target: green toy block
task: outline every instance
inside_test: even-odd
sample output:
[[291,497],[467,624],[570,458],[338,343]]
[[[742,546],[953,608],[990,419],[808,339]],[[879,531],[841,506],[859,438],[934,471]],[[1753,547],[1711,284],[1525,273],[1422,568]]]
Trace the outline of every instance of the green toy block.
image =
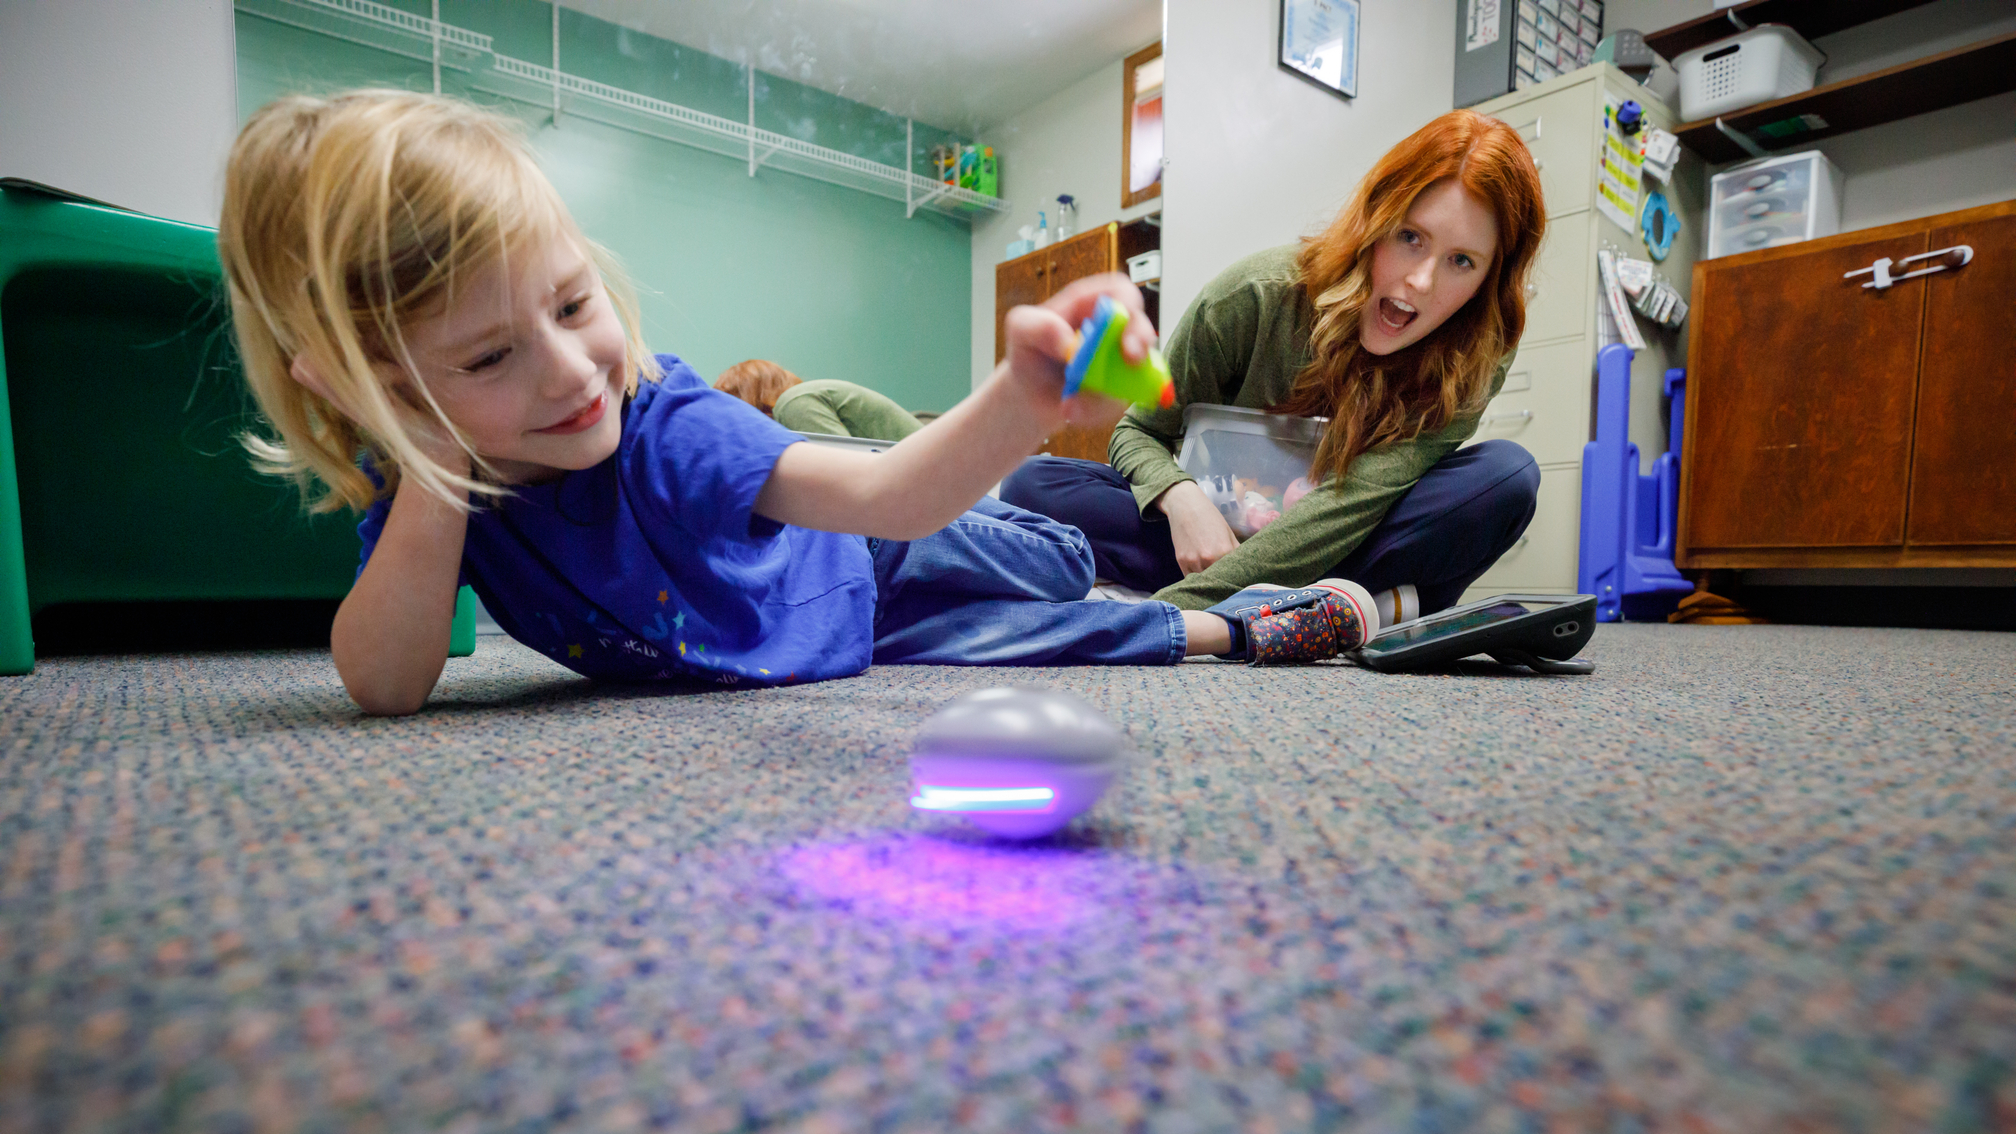
[[1121,339],[1130,317],[1127,311],[1109,297],[1101,296],[1092,317],[1080,326],[1081,344],[1066,370],[1065,394],[1067,398],[1083,390],[1146,406],[1169,408],[1174,405],[1174,391],[1166,361],[1159,348],[1152,347],[1139,363],[1128,363],[1121,352]]

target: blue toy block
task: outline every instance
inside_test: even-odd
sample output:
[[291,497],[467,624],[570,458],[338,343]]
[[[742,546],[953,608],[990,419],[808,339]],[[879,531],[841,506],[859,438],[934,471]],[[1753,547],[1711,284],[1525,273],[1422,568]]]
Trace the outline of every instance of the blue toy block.
[[1618,343],[1599,350],[1596,440],[1584,446],[1578,584],[1580,592],[1597,596],[1598,621],[1662,620],[1694,586],[1677,572],[1672,559],[1677,518],[1678,477],[1684,407],[1685,370],[1667,370],[1663,387],[1671,400],[1669,451],[1655,461],[1651,474],[1640,474],[1640,452],[1628,439],[1632,350]]

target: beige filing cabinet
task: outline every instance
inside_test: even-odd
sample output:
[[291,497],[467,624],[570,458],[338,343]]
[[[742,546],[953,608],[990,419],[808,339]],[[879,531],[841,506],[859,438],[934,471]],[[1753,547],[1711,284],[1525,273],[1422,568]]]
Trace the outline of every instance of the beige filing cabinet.
[[[1473,107],[1516,127],[1535,156],[1543,186],[1548,224],[1531,283],[1526,328],[1501,393],[1491,402],[1472,444],[1497,437],[1515,441],[1531,452],[1543,471],[1537,511],[1524,537],[1464,594],[1464,602],[1508,592],[1575,593],[1576,586],[1583,444],[1593,439],[1595,363],[1598,346],[1599,248],[1610,247],[1636,259],[1651,259],[1637,230],[1626,232],[1595,207],[1605,98],[1638,100],[1650,122],[1670,131],[1677,120],[1668,106],[1612,65],[1599,63]],[[1633,360],[1631,435],[1647,465],[1666,449],[1662,381],[1666,368],[1684,365],[1686,326],[1671,332],[1640,318],[1637,323],[1649,346]],[[1699,160],[1684,151],[1670,183],[1661,187],[1683,223],[1669,256],[1654,266],[1683,298],[1690,293],[1691,271],[1701,239],[1702,171]]]

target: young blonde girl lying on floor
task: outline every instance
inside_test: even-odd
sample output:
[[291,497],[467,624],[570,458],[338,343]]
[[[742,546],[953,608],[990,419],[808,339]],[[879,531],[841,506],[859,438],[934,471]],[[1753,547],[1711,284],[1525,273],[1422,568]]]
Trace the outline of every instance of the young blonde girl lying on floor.
[[261,465],[319,490],[314,507],[362,509],[363,566],[332,627],[332,655],[350,696],[368,713],[409,713],[423,705],[444,667],[456,587],[466,580],[511,636],[585,676],[635,680],[698,677],[729,683],[779,684],[853,675],[870,664],[1166,664],[1203,651],[1265,661],[1330,657],[1376,627],[1363,590],[1337,582],[1209,614],[1158,603],[1079,602],[1092,583],[1092,557],[1078,531],[984,498],[985,491],[1062,424],[1115,421],[1119,404],[1060,395],[1076,324],[1107,294],[1135,313],[1123,352],[1139,359],[1153,339],[1136,291],[1118,275],[1078,282],[1042,306],[1010,312],[1006,361],[971,397],[881,456],[806,445],[746,403],[711,389],[678,358],[644,351],[630,294],[613,262],[583,236],[508,120],[451,99],[367,90],[331,99],[283,98],[252,116],[231,151],[219,239],[247,381],[276,437],[247,439]]

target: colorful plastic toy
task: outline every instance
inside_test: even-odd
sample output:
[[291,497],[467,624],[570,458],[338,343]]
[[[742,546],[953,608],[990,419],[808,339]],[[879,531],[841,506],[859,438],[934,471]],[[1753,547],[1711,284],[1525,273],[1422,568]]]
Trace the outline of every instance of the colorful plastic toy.
[[1140,363],[1128,363],[1121,354],[1121,338],[1130,318],[1126,310],[1107,296],[1101,296],[1092,317],[1080,325],[1081,343],[1066,370],[1065,397],[1073,396],[1082,389],[1139,405],[1169,408],[1175,404],[1175,394],[1165,358],[1159,348],[1152,348]]
[[990,197],[999,197],[999,174],[998,159],[992,146],[981,147],[981,154],[978,165],[975,191]]
[[1075,697],[1059,692],[1003,687],[962,695],[935,714],[921,727],[911,759],[913,809],[956,814],[988,831],[1011,838],[1034,838],[1053,833],[1093,806],[1127,762],[1129,750],[1123,734],[1102,713]]

